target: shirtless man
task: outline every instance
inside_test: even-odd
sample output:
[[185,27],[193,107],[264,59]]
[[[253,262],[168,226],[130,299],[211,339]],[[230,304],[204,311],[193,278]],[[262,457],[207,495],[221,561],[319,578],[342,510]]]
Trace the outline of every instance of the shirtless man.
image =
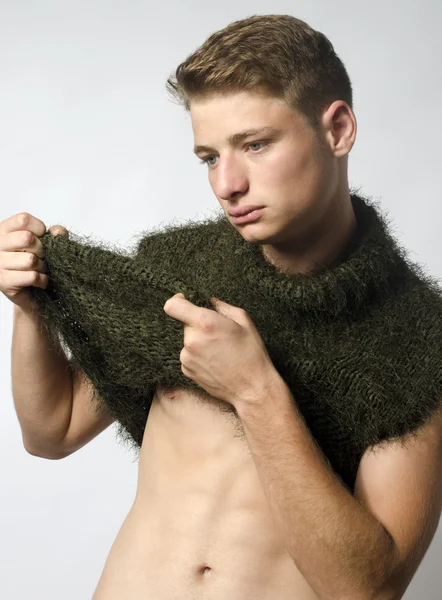
[[[111,548],[92,600],[392,600],[401,598],[429,546],[438,525],[442,493],[439,474],[442,462],[441,426],[438,418],[425,428],[418,439],[404,449],[398,443],[375,453],[367,451],[360,464],[353,496],[330,473],[293,410],[285,412],[287,437],[276,416],[289,406],[284,388],[268,379],[272,402],[280,402],[281,411],[259,414],[259,403],[251,418],[228,401],[182,389],[158,389],[150,409],[139,460],[139,476],[135,500]],[[232,224],[247,241],[261,243],[266,260],[289,274],[314,270],[316,263],[338,264],[342,258],[356,227],[348,186],[348,155],[356,139],[356,120],[350,105],[341,99],[329,103],[322,112],[319,138],[298,112],[278,98],[242,90],[193,100],[190,107],[196,154],[207,163],[211,188]],[[61,348],[51,349],[40,328],[38,317],[27,293],[27,285],[47,286],[43,248],[39,239],[46,231],[44,223],[28,213],[19,213],[0,223],[0,290],[15,304],[12,356],[13,395],[26,450],[36,456],[57,460],[76,452],[113,422],[108,413],[97,414],[89,407],[90,387],[66,371],[67,360]],[[265,206],[257,221],[235,222],[230,212],[246,205]],[[167,313],[177,315],[177,298],[164,306]],[[265,421],[267,437],[260,434],[259,419]],[[244,131],[268,129],[245,135]]]

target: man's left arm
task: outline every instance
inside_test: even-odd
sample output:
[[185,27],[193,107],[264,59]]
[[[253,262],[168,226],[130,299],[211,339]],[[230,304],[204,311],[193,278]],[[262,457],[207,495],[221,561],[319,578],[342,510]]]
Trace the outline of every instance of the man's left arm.
[[235,407],[242,423],[270,509],[285,540],[287,549],[305,579],[322,600],[375,600],[390,574],[395,554],[393,541],[381,523],[353,496],[336,475],[308,429],[287,385],[277,378],[277,385],[270,386],[261,399],[254,396],[252,403],[236,401]]

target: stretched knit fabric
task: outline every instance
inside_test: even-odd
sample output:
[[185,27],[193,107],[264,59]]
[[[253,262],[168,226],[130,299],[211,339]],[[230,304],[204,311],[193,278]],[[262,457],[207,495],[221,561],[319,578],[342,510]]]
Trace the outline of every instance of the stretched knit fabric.
[[351,197],[358,228],[341,262],[336,266],[319,265],[314,272],[292,275],[282,272],[264,258],[261,245],[247,242],[224,215],[183,225],[170,224],[143,233],[132,254],[72,234],[53,237],[48,231],[41,238],[46,254],[49,282],[46,289],[30,287],[47,332],[54,341],[63,341],[70,351],[69,368],[86,374],[94,385],[93,400],[105,403],[117,421],[120,437],[139,452],[151,402],[158,385],[185,388],[201,394],[208,394],[181,371],[180,354],[184,344],[184,324],[163,312],[164,302],[180,291],[195,305],[215,310],[209,299],[214,296],[248,312],[261,336],[274,366],[289,387],[308,428],[340,480],[353,492],[358,465],[366,448],[384,442],[407,439],[437,411],[442,395],[442,298],[437,283],[416,264],[411,262],[392,236],[381,208],[354,192]]

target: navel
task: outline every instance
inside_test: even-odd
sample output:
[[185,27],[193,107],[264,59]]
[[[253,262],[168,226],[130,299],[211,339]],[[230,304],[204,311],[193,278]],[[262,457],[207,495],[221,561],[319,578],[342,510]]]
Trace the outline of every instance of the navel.
[[206,565],[202,565],[199,569],[199,573],[206,577],[209,576],[212,571],[212,568]]

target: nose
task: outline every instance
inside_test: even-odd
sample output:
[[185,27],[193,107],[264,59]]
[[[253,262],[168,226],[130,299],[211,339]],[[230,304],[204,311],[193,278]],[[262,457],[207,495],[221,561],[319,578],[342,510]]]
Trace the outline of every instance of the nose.
[[216,182],[212,184],[212,188],[217,197],[224,201],[237,200],[237,198],[246,194],[249,188],[248,180],[245,176],[237,177],[232,176],[228,177],[224,176],[223,178],[220,177]]

